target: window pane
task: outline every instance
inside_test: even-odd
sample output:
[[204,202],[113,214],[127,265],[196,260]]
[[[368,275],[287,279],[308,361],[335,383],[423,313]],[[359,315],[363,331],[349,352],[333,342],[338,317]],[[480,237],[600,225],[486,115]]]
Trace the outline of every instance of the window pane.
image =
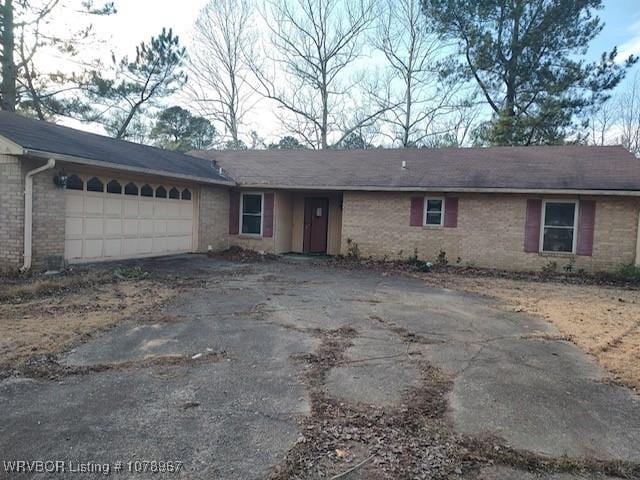
[[138,195],[138,186],[131,182],[125,186],[125,194],[128,195]]
[[107,192],[110,193],[117,194],[121,194],[122,192],[122,187],[120,183],[116,180],[111,180],[107,185]]
[[67,178],[66,188],[70,190],[83,190],[84,186],[82,179],[76,175],[72,175]]
[[427,212],[438,212],[438,213],[442,211],[442,200],[427,200]]
[[544,231],[543,248],[544,251],[555,252],[567,252],[571,253],[573,249],[573,229],[545,227]]
[[427,225],[441,225],[441,222],[442,214],[438,212],[436,213],[429,213],[428,211],[427,216]]
[[98,178],[94,177],[88,181],[87,184],[87,189],[88,191],[97,192],[103,192],[104,188],[103,189],[103,184]]
[[160,186],[156,188],[155,197],[158,198],[165,198],[167,197],[167,193],[166,189],[162,186]]
[[146,184],[141,188],[141,196],[146,197],[153,197],[153,189],[150,185]]
[[180,197],[179,189],[178,191],[174,186],[169,192],[169,198],[172,199],[179,199]]
[[261,233],[260,229],[261,225],[261,216],[251,215],[243,215],[242,229],[242,233],[247,234],[259,234]]
[[261,195],[246,195],[246,193],[243,197],[243,213],[247,213],[260,214],[261,212],[261,203],[262,199]]
[[191,193],[189,189],[184,189],[182,193],[182,200],[191,200],[192,198]]
[[545,216],[545,226],[567,226],[574,227],[575,204],[571,203],[546,203]]

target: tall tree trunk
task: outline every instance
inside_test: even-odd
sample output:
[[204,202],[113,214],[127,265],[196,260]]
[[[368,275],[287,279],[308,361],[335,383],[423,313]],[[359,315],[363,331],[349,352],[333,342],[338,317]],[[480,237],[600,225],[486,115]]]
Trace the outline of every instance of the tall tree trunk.
[[320,146],[323,150],[328,148],[328,112],[329,108],[328,101],[328,89],[327,78],[326,65],[322,65],[322,84],[321,88],[322,104],[321,135],[321,144]]
[[139,108],[140,104],[135,104],[131,109],[125,120],[119,129],[115,137],[117,139],[121,139],[125,137],[128,128]]
[[14,36],[13,13],[13,0],[5,0],[4,5],[0,7],[2,16],[2,27],[0,43],[2,47],[1,70],[2,81],[0,95],[0,109],[7,111],[15,111],[16,107],[16,98],[17,94],[16,85],[16,70],[14,60]]

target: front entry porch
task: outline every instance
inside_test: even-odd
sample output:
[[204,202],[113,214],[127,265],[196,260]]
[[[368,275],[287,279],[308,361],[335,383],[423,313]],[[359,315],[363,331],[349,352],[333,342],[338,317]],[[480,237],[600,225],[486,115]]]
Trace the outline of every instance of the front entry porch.
[[329,191],[271,190],[245,189],[230,194],[230,231],[229,244],[264,252],[280,254],[285,253],[297,253],[315,255],[336,255],[341,253],[342,210],[342,192]]

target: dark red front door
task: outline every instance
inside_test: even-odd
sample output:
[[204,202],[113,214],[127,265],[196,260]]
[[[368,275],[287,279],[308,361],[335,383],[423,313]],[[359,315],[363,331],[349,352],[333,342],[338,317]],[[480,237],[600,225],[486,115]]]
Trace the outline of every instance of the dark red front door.
[[329,203],[327,198],[305,198],[305,205],[304,232],[304,240],[303,249],[304,253],[326,253],[327,249],[328,206]]

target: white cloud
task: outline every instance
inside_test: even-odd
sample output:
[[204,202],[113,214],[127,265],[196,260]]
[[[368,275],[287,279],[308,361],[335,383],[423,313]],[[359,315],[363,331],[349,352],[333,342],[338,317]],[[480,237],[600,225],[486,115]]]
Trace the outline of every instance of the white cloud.
[[626,59],[631,55],[640,55],[640,18],[638,18],[638,15],[635,15],[636,19],[628,28],[628,30],[632,36],[629,40],[623,43],[618,49],[619,54],[618,58],[620,62],[624,61]]

